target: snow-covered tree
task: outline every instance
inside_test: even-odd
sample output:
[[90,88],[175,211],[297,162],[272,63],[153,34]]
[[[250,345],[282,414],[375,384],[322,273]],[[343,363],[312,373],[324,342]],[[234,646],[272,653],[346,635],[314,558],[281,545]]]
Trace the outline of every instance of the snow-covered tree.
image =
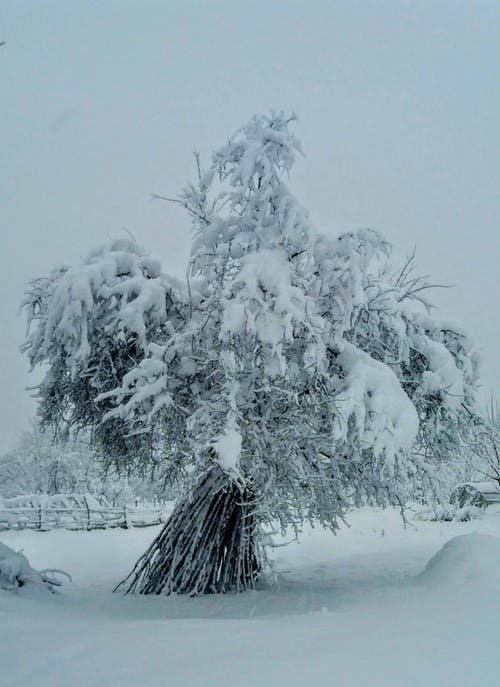
[[88,493],[101,493],[103,482],[103,468],[94,451],[85,437],[70,437],[65,443],[55,443],[50,436],[35,424],[30,431],[22,432],[18,446],[0,457],[0,495],[8,497],[30,494]]
[[465,460],[469,473],[468,477],[477,480],[487,480],[496,483],[500,489],[500,403],[492,396],[485,410],[476,420],[469,434],[465,449]]
[[[49,363],[49,372],[41,388],[41,415],[50,419],[56,408],[71,425],[91,425],[115,456],[146,435],[151,445],[162,443],[161,457],[172,480],[185,477],[190,488],[162,532],[131,573],[126,588],[143,592],[201,593],[253,587],[262,567],[260,536],[263,528],[299,529],[305,519],[335,529],[352,502],[398,503],[407,495],[410,481],[429,476],[438,457],[436,434],[445,428],[453,434],[459,404],[471,405],[475,371],[468,345],[411,306],[426,305],[422,292],[429,283],[409,277],[406,270],[391,272],[390,247],[377,232],[366,230],[332,240],[316,235],[305,212],[285,185],[300,146],[290,130],[293,119],[280,114],[254,118],[215,153],[207,173],[198,166],[198,179],[177,199],[193,219],[193,245],[186,289],[172,282],[133,245],[108,247],[92,256],[81,269],[58,272],[47,281],[38,282],[29,303],[34,314],[27,349],[33,364]],[[434,445],[430,454],[412,450],[418,435]],[[139,452],[139,464],[149,460]]]

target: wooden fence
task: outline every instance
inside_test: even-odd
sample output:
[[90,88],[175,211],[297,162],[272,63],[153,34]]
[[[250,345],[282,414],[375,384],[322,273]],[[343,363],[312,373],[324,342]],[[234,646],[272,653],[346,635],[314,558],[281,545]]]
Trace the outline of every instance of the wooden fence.
[[32,529],[42,531],[46,531],[56,528],[62,528],[78,530],[104,529],[118,527],[125,528],[157,525],[165,521],[166,517],[160,509],[149,509],[118,507],[107,507],[97,508],[85,507],[79,508],[49,507],[41,505],[34,507],[0,506],[0,530],[11,529]]

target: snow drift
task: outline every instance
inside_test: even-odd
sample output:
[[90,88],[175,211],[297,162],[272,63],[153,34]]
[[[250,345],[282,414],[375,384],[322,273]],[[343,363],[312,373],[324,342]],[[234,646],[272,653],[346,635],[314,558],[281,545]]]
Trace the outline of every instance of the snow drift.
[[439,586],[448,587],[452,585],[479,583],[483,586],[494,587],[500,589],[500,537],[484,534],[473,533],[457,536],[450,540],[431,558],[423,572],[419,575],[418,579],[424,582]]

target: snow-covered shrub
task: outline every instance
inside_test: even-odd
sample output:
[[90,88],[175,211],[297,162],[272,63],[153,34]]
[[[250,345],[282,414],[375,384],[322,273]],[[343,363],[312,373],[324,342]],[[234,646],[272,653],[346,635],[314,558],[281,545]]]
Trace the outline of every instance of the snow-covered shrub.
[[0,542],[0,589],[11,590],[17,589],[23,587],[29,587],[46,590],[50,590],[62,584],[56,575],[62,575],[71,579],[69,575],[63,571],[52,569],[38,571],[32,568],[26,556],[21,552],[16,552],[11,548]]
[[450,522],[455,521],[464,522],[483,517],[484,511],[480,507],[472,505],[467,505],[460,507],[453,503],[438,503],[431,507],[424,507],[417,510],[414,516],[415,520],[434,522],[442,521],[443,522]]
[[186,289],[161,273],[134,244],[113,244],[91,255],[82,268],[66,269],[36,283],[28,301],[30,328],[26,349],[33,365],[45,362],[50,368],[40,390],[41,415],[47,423],[62,416],[69,425],[92,427],[94,435],[126,468],[162,463],[171,482],[187,480],[190,489],[164,531],[134,570],[129,588],[143,592],[206,592],[253,587],[260,570],[259,529],[278,526],[298,530],[305,519],[334,529],[353,502],[401,503],[414,487],[433,480],[436,466],[448,453],[472,409],[477,368],[468,338],[432,320],[424,293],[432,284],[411,274],[412,260],[402,267],[393,264],[390,245],[376,232],[367,229],[331,239],[317,235],[306,213],[285,184],[301,146],[291,131],[292,118],[281,113],[255,117],[216,152],[206,173],[198,164],[198,181],[187,186],[178,200],[192,218],[193,242]]

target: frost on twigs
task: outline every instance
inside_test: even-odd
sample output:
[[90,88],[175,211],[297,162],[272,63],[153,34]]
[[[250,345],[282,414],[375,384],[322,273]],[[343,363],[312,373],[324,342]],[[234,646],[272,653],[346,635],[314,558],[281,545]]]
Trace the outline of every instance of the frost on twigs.
[[0,589],[8,590],[10,591],[24,587],[45,590],[52,590],[56,587],[61,586],[62,582],[57,575],[65,576],[71,580],[70,576],[63,571],[55,569],[50,569],[38,571],[32,568],[28,560],[24,554],[20,552],[16,552],[11,548],[0,542]]

